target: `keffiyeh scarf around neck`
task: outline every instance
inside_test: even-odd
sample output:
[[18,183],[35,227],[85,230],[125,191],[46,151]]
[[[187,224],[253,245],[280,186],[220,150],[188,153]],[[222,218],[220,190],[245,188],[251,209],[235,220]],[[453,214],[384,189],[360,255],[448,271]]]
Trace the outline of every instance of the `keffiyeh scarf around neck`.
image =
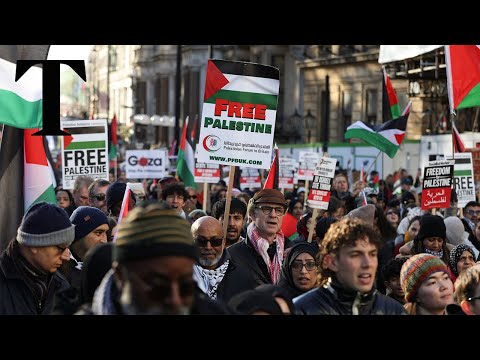
[[219,285],[223,279],[228,268],[229,260],[226,260],[221,266],[213,270],[209,270],[204,268],[199,265],[195,264],[194,267],[194,273],[193,277],[202,291],[214,300],[217,298],[217,290]]
[[441,259],[443,258],[443,250],[439,251],[441,252],[436,252],[426,249],[425,248],[425,253],[435,256]]
[[268,268],[273,284],[277,284],[280,276],[280,272],[283,260],[284,248],[284,236],[280,229],[278,233],[277,231],[275,242],[276,244],[276,252],[271,262],[270,257],[267,251],[269,249],[270,245],[268,241],[259,235],[254,223],[251,223],[247,229],[247,234],[249,239],[252,245],[255,249],[261,256]]

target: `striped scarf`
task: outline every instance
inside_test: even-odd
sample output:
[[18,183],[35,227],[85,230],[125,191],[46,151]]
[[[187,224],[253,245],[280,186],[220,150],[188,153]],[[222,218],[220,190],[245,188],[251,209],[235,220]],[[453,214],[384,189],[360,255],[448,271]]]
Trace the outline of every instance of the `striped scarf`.
[[284,246],[284,237],[283,233],[281,229],[277,232],[275,241],[276,243],[276,252],[272,262],[267,252],[267,251],[270,246],[269,241],[265,239],[260,236],[254,223],[252,222],[247,229],[247,234],[253,247],[254,247],[257,253],[260,254],[266,265],[269,271],[273,285],[278,282],[280,275],[281,268],[283,260]]

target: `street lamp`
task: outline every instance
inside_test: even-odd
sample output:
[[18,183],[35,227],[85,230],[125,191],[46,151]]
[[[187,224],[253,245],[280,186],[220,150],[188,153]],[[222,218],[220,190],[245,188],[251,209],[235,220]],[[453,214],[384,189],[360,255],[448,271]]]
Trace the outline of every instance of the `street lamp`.
[[303,117],[299,114],[297,109],[295,109],[295,113],[290,117],[289,117],[285,123],[284,127],[285,131],[289,136],[290,138],[293,134],[295,145],[297,141],[297,137],[299,134],[299,127],[301,123]]
[[311,112],[309,108],[307,111],[307,114],[304,116],[305,126],[308,130],[308,143],[310,143],[311,139],[311,129],[315,127],[316,123],[316,118]]

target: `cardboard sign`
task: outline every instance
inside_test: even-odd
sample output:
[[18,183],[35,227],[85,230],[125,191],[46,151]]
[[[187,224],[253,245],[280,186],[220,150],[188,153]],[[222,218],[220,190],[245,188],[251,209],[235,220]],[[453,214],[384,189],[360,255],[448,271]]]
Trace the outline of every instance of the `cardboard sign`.
[[308,206],[312,208],[328,210],[328,208],[333,180],[335,173],[336,164],[337,160],[333,158],[321,157],[319,160],[314,172],[312,187],[309,193],[307,201]]
[[279,88],[279,70],[274,67],[244,62],[220,60],[208,60],[202,116],[200,122],[200,129],[198,158],[200,162],[229,165],[244,166],[260,169],[269,169],[271,162],[272,146],[274,134]]
[[320,154],[315,152],[300,151],[299,158],[298,180],[312,180],[313,178],[315,169],[320,157]]
[[[464,208],[468,202],[477,200],[475,194],[474,178],[472,157],[472,153],[467,152],[463,153],[455,153],[454,176],[453,181],[458,200],[458,208]],[[446,156],[446,160],[452,160],[452,156]]]
[[298,168],[298,162],[291,158],[285,157],[280,157],[279,178],[279,189],[294,189],[295,180],[294,175]]
[[195,158],[195,172],[194,174],[196,183],[217,183],[220,179],[221,172],[220,169],[220,165],[216,164],[211,164],[199,162]]
[[108,143],[107,120],[61,120],[61,129],[68,132],[70,136],[61,136],[62,154],[62,167],[63,189],[73,189],[76,178],[82,175],[88,176],[94,179],[109,179],[108,158]]
[[167,154],[165,150],[126,150],[126,177],[129,179],[158,179],[164,177],[166,174],[166,168]]
[[261,180],[259,170],[254,168],[248,168],[242,167],[244,168],[240,168],[241,173],[239,183],[240,181],[240,189],[243,190],[247,188],[260,188],[261,186]]
[[422,192],[422,201],[421,208],[424,210],[435,208],[450,208],[451,187],[454,169],[454,165],[453,161],[445,160],[441,160],[439,161],[433,161],[429,162],[429,166],[424,168],[424,172]]

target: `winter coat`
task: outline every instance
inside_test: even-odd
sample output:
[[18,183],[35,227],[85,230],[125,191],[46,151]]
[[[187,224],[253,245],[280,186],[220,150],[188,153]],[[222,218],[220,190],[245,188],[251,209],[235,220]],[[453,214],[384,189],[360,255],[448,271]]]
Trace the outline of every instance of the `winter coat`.
[[342,285],[335,280],[331,280],[322,287],[314,289],[300,296],[293,299],[295,308],[298,314],[311,315],[400,315],[405,314],[405,310],[400,303],[380,293],[374,289],[368,293],[364,294],[357,292],[344,289]]
[[58,271],[52,274],[48,286],[46,299],[43,304],[38,301],[34,293],[27,284],[27,281],[21,273],[19,273],[9,252],[5,251],[0,257],[0,315],[47,315],[52,313],[54,305],[54,300],[55,294],[68,288],[69,285],[67,281]]

